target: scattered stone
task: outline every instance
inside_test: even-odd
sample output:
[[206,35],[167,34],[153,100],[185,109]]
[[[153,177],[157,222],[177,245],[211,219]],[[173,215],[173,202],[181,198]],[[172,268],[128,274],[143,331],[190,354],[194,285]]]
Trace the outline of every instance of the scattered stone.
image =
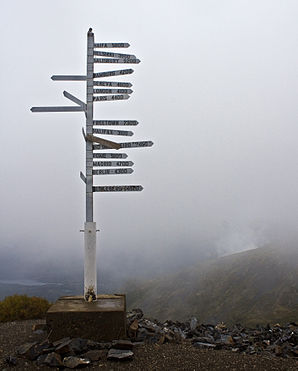
[[71,339],[70,346],[72,350],[75,354],[79,354],[84,352],[88,350],[87,343],[88,345],[88,339],[78,338],[73,338],[75,339]]
[[215,344],[205,343],[200,342],[196,342],[193,344],[195,347],[202,348],[207,348],[212,349],[210,348],[215,349],[216,347],[216,345]]
[[54,352],[47,354],[45,359],[44,360],[43,364],[45,364],[49,366],[50,367],[62,367],[64,366],[60,355]]
[[67,337],[60,339],[54,342],[53,341],[53,346],[56,347],[65,342],[68,340],[70,340],[70,337]]
[[47,325],[45,324],[33,324],[32,329],[34,333],[38,333],[36,332],[39,331],[42,333],[47,331]]
[[112,343],[111,348],[116,349],[128,350],[132,350],[133,348],[133,343],[129,340],[114,340]]
[[38,354],[36,354],[35,347],[37,343],[38,342],[35,342],[31,343],[26,343],[17,348],[17,354],[22,357],[27,359],[32,360],[36,359],[38,356]]
[[47,354],[43,354],[39,356],[36,361],[36,364],[39,366],[43,365],[45,362],[45,360],[47,356]]
[[6,357],[5,362],[7,364],[10,366],[16,366],[17,364],[17,358],[13,356],[9,355],[11,356]]
[[111,349],[110,349],[108,353],[107,358],[109,360],[129,360],[133,358],[133,352],[129,350]]
[[100,350],[89,350],[89,351],[83,354],[82,357],[85,358],[89,359],[91,362],[95,362],[101,359],[102,355],[102,351]]
[[72,340],[70,339],[69,339],[59,345],[55,348],[55,352],[61,355],[72,353],[74,353],[71,344]]
[[193,331],[196,329],[198,321],[196,317],[192,317],[190,321],[190,330]]
[[137,331],[139,326],[138,325],[138,321],[136,318],[130,325],[128,329],[128,333],[129,337],[134,338],[137,336]]
[[64,366],[70,368],[75,368],[81,366],[86,366],[90,364],[91,363],[89,359],[72,356],[71,356],[63,358],[63,362]]
[[87,340],[87,345],[86,345],[88,349],[92,350],[95,349],[102,349],[101,344],[101,343],[91,340]]

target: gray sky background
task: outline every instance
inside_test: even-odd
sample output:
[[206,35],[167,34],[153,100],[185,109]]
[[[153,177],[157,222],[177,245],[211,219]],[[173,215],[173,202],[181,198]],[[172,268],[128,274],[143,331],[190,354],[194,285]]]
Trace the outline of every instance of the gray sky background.
[[[128,160],[134,161],[134,174],[125,176],[97,176],[94,183],[98,185],[129,184],[142,184],[145,190],[140,193],[95,194],[95,220],[101,230],[98,239],[99,258],[108,262],[152,258],[179,250],[183,256],[205,246],[225,252],[246,249],[270,240],[273,232],[296,230],[298,217],[298,117],[297,92],[298,2],[294,0],[213,0],[89,1],[63,0],[39,1],[35,0],[11,1],[2,3],[0,28],[1,56],[0,63],[1,89],[0,162],[1,174],[0,253],[11,247],[32,255],[32,260],[64,255],[82,256],[83,234],[78,231],[83,227],[85,203],[83,184],[79,177],[80,170],[84,170],[84,143],[80,128],[85,125],[83,113],[31,113],[29,107],[43,105],[66,105],[71,104],[61,93],[66,90],[84,100],[86,85],[82,82],[53,82],[49,77],[54,74],[86,74],[86,33],[90,26],[94,29],[96,42],[130,42],[131,48],[119,51],[135,54],[142,62],[134,67],[135,73],[112,81],[131,81],[134,92],[128,101],[95,103],[95,119],[136,119],[141,123],[133,129],[135,135],[129,139],[106,137],[112,140],[153,140],[154,147],[127,150]],[[96,71],[116,69],[120,66],[96,66]]]

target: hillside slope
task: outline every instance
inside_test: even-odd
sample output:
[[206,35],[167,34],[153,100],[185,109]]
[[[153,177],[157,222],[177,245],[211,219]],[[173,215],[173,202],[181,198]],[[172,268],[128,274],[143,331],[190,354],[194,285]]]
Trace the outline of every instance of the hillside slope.
[[298,248],[277,248],[268,246],[224,257],[203,264],[199,264],[173,275],[153,280],[142,284],[138,283],[131,284],[127,295],[129,307],[141,307],[147,315],[163,320],[170,319],[184,320],[194,314],[202,323],[223,321],[229,324],[234,323],[242,323],[248,325],[265,324],[269,322],[298,321]]

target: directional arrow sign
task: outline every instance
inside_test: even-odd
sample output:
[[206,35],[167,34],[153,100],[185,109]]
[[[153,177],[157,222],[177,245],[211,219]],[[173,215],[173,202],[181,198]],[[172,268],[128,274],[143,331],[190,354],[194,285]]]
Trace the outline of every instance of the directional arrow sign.
[[[120,148],[129,148],[146,147],[150,147],[154,144],[153,143],[152,141],[141,141],[139,142],[132,142],[118,143],[120,146]],[[93,145],[93,149],[96,150],[104,150],[109,148],[102,145]]]
[[135,59],[136,57],[135,55],[119,53],[110,52],[98,51],[94,51],[94,55],[99,56],[109,57],[116,58],[122,58],[129,59],[127,58]]
[[58,107],[52,106],[48,106],[50,107],[32,107],[31,110],[33,112],[75,112],[84,111],[84,108],[80,106],[56,106]]
[[120,159],[118,158],[124,159],[128,157],[127,154],[121,153],[93,153],[93,158],[97,158],[114,159]]
[[138,125],[138,121],[134,120],[93,120],[93,125],[96,126],[134,126]]
[[93,170],[92,173],[94,175],[114,175],[125,174],[129,174],[133,173],[133,169],[129,168],[125,168],[121,169],[111,169],[97,170]]
[[93,188],[93,192],[119,192],[136,191],[142,191],[143,189],[144,188],[140,185],[126,185],[122,186],[94,186]]
[[132,166],[135,164],[131,161],[94,161],[93,164],[93,166],[98,167],[106,167],[127,166]]
[[86,139],[92,142],[94,142],[99,143],[107,148],[118,149],[120,149],[120,145],[117,143],[107,140],[106,140],[102,138],[96,137],[90,134],[87,134],[86,137]]
[[87,77],[84,75],[54,75],[50,77],[52,78],[51,79],[55,81],[86,81]]
[[127,48],[131,45],[128,43],[94,43],[94,48]]
[[93,85],[96,86],[101,86],[118,87],[128,87],[128,88],[132,86],[132,84],[128,82],[118,82],[100,81],[93,81]]
[[99,96],[95,96],[93,97],[93,101],[110,101],[123,100],[128,99],[131,97],[127,94],[122,94],[124,95],[115,95]]
[[94,58],[94,63],[115,63],[122,64],[120,63],[126,64],[130,63],[137,64],[141,62],[139,61],[141,60],[137,59],[125,58],[127,59],[121,58],[114,59],[110,58]]
[[94,89],[93,92],[95,94],[131,94],[133,91],[130,89]]
[[135,71],[132,69],[123,69],[125,70],[108,71],[104,72],[94,73],[93,76],[94,78],[98,78],[112,76],[124,75],[129,74],[131,74]]
[[93,132],[96,134],[113,135],[128,136],[132,136],[133,134],[133,132],[131,131],[115,130],[105,129],[93,129]]
[[86,104],[76,97],[66,91],[63,91],[63,95],[70,100],[79,105],[85,110],[86,110]]

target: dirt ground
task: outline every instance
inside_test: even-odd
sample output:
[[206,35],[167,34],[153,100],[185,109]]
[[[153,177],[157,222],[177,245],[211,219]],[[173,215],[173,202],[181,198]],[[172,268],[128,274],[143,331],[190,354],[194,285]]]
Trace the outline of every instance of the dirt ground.
[[[269,354],[261,355],[247,355],[234,353],[226,350],[203,350],[192,347],[191,344],[166,344],[162,345],[145,345],[139,346],[134,349],[134,360],[122,362],[107,361],[104,350],[102,359],[91,366],[83,369],[88,370],[107,370],[111,371],[124,370],[164,370],[226,370],[234,371],[245,370],[268,370],[285,371],[298,370],[298,360],[278,358]],[[9,366],[5,361],[6,357],[10,355],[14,355],[17,347],[27,342],[39,341],[46,337],[43,335],[34,335],[32,329],[32,325],[38,323],[43,323],[43,320],[30,320],[26,321],[3,323],[0,324],[0,370],[54,370],[51,368],[38,366],[32,362],[18,358],[16,366]]]

